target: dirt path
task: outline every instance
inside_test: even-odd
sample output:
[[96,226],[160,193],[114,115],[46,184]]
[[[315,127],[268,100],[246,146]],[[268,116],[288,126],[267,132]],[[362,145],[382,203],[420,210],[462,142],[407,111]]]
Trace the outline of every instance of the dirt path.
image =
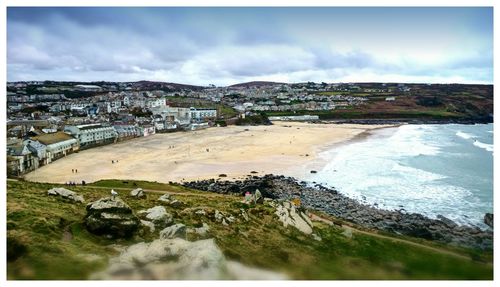
[[[427,249],[442,254],[450,255],[456,257],[467,260],[472,260],[472,258],[455,252],[426,245],[415,242],[408,240],[388,236],[384,235],[374,232],[370,232],[361,230],[348,225],[342,224],[341,227],[349,230],[353,233],[358,233],[367,235],[396,242],[404,243],[410,245]],[[325,223],[329,225],[336,225],[333,221],[328,220],[312,213],[310,213],[311,220]]]

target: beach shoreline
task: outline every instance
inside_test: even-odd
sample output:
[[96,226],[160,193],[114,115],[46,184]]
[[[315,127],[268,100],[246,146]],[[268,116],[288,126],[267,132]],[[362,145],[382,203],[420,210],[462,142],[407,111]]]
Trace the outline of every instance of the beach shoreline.
[[[345,144],[365,138],[375,130],[383,128],[396,127],[396,125],[317,124],[295,122],[274,122],[273,126],[236,126],[213,128],[193,132],[162,134],[157,134],[149,137],[139,138],[74,153],[25,175],[24,178],[29,181],[58,183],[75,182],[80,184],[83,180],[88,183],[104,179],[119,179],[156,181],[166,183],[172,181],[186,181],[215,178],[222,174],[226,175],[225,179],[230,180],[242,179],[249,174],[260,175],[270,173],[300,177],[310,165],[320,167],[321,161],[318,154],[339,144]],[[71,169],[77,169],[78,173],[73,173]]]

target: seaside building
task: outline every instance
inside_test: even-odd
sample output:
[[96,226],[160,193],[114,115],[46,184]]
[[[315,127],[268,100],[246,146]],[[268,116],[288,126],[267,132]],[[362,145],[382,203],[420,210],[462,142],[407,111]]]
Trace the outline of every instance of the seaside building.
[[29,149],[26,143],[18,143],[18,144],[7,146],[7,170],[8,174],[17,176],[35,169],[38,167],[38,161],[33,154]]
[[[44,164],[47,164],[51,162],[67,155],[78,150],[79,150],[79,145],[77,140],[73,137],[63,132],[55,132],[57,133],[44,134],[31,138],[30,146],[36,141],[46,146],[45,151],[45,157]],[[42,150],[38,148],[37,154],[43,155]]]
[[36,168],[39,166],[41,166],[49,163],[46,150],[46,145],[36,140],[29,139],[23,142],[27,145],[27,147],[38,160],[38,164]]
[[64,132],[71,135],[79,141],[80,148],[86,148],[98,145],[108,144],[114,142],[117,137],[117,132],[113,127],[109,126],[105,126],[101,124],[85,124],[87,125],[67,126],[64,127]]
[[117,140],[120,141],[132,138],[137,137],[137,131],[135,126],[133,125],[116,125],[112,127],[115,129],[115,130],[117,134]]

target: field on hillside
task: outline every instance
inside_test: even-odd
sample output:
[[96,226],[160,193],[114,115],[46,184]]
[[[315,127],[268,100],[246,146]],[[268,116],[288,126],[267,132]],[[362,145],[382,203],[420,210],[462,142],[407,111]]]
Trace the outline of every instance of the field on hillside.
[[[228,258],[253,266],[286,273],[293,279],[493,279],[492,254],[443,246],[425,241],[386,234],[379,234],[338,225],[331,226],[320,222],[314,222],[314,233],[322,237],[320,242],[292,227],[284,228],[274,213],[274,208],[267,203],[251,206],[241,203],[241,197],[197,191],[174,185],[149,182],[107,180],[84,186],[68,187],[84,196],[87,203],[109,195],[111,188],[115,189],[119,195],[135,212],[162,204],[157,198],[167,192],[174,198],[184,203],[182,207],[165,206],[168,212],[172,214],[176,223],[183,223],[188,226],[199,226],[204,222],[210,226],[210,235]],[[89,275],[106,267],[109,259],[119,254],[117,246],[125,246],[158,238],[158,234],[141,231],[131,239],[109,239],[91,234],[84,228],[85,204],[74,204],[47,195],[47,189],[61,185],[8,180],[7,185],[7,249],[8,253],[7,272],[9,279],[86,279]],[[228,225],[221,224],[208,217],[196,215],[191,211],[201,209],[209,212],[216,210],[238,217],[242,208],[249,216],[249,221],[238,220]],[[147,191],[147,199],[137,199],[129,196],[129,191],[139,186]],[[346,236],[346,229],[352,230],[352,236]],[[191,235],[188,240],[196,240],[196,235]],[[325,218],[329,216],[311,211]]]

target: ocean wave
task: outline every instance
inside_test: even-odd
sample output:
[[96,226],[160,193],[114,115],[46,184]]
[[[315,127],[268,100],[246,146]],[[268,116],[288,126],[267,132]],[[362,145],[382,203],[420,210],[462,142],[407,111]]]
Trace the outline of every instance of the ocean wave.
[[493,144],[489,144],[483,143],[477,140],[475,140],[473,144],[478,147],[484,149],[488,151],[493,152],[494,148]]
[[455,134],[458,136],[464,139],[477,138],[477,136],[467,133],[460,131],[459,131]]

